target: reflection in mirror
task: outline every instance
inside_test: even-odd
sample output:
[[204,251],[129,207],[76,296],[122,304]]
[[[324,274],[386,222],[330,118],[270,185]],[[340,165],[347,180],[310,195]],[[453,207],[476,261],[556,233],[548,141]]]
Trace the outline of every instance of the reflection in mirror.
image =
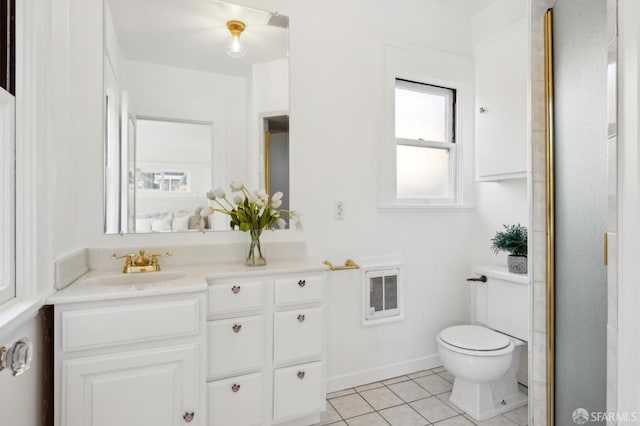
[[[272,192],[281,191],[288,195],[289,154],[288,149],[289,94],[288,77],[288,17],[277,14],[213,0],[156,1],[105,0],[104,86],[105,96],[105,233],[171,232],[225,230],[230,229],[224,218],[212,216],[213,224],[200,218],[197,209],[207,204],[206,190],[226,186],[233,180],[245,182],[251,186],[267,186],[266,172],[272,175]],[[228,51],[232,37],[226,23],[236,20],[242,22],[245,28],[240,37],[245,55],[231,55]],[[273,149],[267,153],[261,136],[269,131]]]
[[[264,144],[263,148],[264,152],[264,187],[267,193],[272,194],[279,192],[283,192],[282,204],[281,208],[285,210],[289,210],[289,117],[286,115],[278,115],[274,116],[264,117],[263,128],[264,126]],[[286,229],[290,226],[288,218],[284,218],[287,223]]]

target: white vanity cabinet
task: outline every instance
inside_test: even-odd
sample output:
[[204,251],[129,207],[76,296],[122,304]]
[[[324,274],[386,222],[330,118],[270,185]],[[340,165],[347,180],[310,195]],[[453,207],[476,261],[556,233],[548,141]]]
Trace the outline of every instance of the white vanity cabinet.
[[207,390],[208,426],[245,426],[282,424],[301,426],[317,423],[321,412],[325,410],[325,363],[326,355],[325,268],[311,267],[282,272],[267,272],[258,274],[217,277],[209,279],[207,335]]
[[204,400],[204,352],[205,296],[203,292],[91,302],[56,304],[54,348],[55,370],[55,426],[158,426],[205,425]]
[[491,37],[478,43],[475,49],[476,116],[476,179],[484,181],[493,181],[526,177],[527,167],[527,155],[528,99],[527,92],[529,74],[528,69],[529,60],[528,29],[526,20],[522,20]]

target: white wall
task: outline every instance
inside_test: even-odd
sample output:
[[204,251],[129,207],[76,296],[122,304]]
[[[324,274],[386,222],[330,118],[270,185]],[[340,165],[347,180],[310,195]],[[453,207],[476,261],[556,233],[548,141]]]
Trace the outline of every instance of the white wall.
[[639,226],[640,198],[639,176],[640,154],[638,150],[638,139],[640,135],[640,98],[639,94],[640,72],[640,36],[638,24],[640,20],[640,3],[630,0],[620,0],[618,4],[618,64],[619,68],[618,81],[618,210],[618,322],[617,351],[618,361],[617,370],[618,386],[617,393],[618,401],[617,410],[621,413],[637,413],[640,402],[640,323],[640,294],[637,277],[638,254],[640,250],[640,230]]
[[144,117],[212,122],[214,126],[214,158],[222,156],[226,169],[226,174],[218,175],[214,169],[214,177],[219,176],[215,185],[223,185],[225,180],[246,180],[246,107],[245,101],[246,93],[246,78],[131,61],[125,61],[127,88],[134,103],[137,115]]
[[[520,223],[524,226],[528,226],[527,180],[524,178],[497,182],[475,182],[475,212],[473,225],[472,250],[472,262],[473,266],[488,265],[507,265],[507,253],[501,252],[496,256],[490,248],[491,240],[497,231],[502,230],[503,223],[508,225]],[[493,37],[523,19],[527,18],[527,0],[497,0],[491,5],[474,15],[472,21],[472,39],[474,44]],[[526,145],[529,141],[517,141]]]
[[[276,10],[291,17],[291,205],[304,212],[304,233],[291,232],[268,234],[265,239],[305,238],[309,255],[319,262],[325,259],[341,263],[347,256],[361,262],[370,257],[390,255],[401,258],[406,267],[406,313],[404,321],[363,329],[360,325],[361,284],[357,272],[336,272],[329,275],[329,377],[338,377],[392,365],[407,369],[437,361],[436,333],[447,325],[468,321],[468,299],[465,278],[470,271],[469,235],[471,231],[473,212],[467,210],[382,213],[377,210],[377,189],[376,142],[381,132],[380,111],[382,69],[379,56],[383,41],[439,50],[471,58],[470,18],[462,18],[454,10],[430,1],[393,2],[388,0],[342,2],[331,0],[311,7],[301,2],[252,0],[241,2],[249,6]],[[73,219],[64,229],[65,239],[76,243],[58,246],[55,255],[62,255],[68,248],[167,245],[245,240],[246,236],[232,233],[106,236],[102,233],[102,131],[102,61],[101,2],[97,0],[72,1],[72,44],[75,49],[71,59],[71,120],[69,145],[61,147],[75,158],[73,165],[59,169],[60,177],[74,183],[74,203],[55,205],[56,212],[72,211]],[[202,91],[203,87],[181,77],[168,90]],[[345,221],[333,221],[333,207],[336,200],[344,201]],[[179,111],[164,110],[146,114],[174,117]],[[465,155],[472,155],[473,140],[465,140]],[[144,114],[146,107],[136,100],[137,113]],[[164,94],[159,91],[155,100],[159,105]],[[344,380],[360,380],[363,376],[354,375]],[[473,127],[473,118],[464,121]],[[127,77],[136,78],[135,69]]]
[[262,117],[266,115],[284,115],[289,113],[289,59],[280,59],[261,64],[257,64],[252,67],[250,88],[248,95],[249,108],[247,110],[247,142],[247,169],[255,173],[249,173],[247,183],[249,187],[256,188],[264,186],[264,145]]

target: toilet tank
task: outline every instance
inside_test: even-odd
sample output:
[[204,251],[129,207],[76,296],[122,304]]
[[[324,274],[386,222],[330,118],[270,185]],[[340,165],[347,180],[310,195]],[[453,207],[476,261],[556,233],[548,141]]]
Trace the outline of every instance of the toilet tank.
[[497,331],[510,335],[524,341],[528,341],[529,303],[529,282],[527,274],[517,274],[509,273],[506,267],[492,266],[490,267],[480,267],[475,269],[476,274],[487,276],[487,283],[476,282],[475,295],[475,321]]

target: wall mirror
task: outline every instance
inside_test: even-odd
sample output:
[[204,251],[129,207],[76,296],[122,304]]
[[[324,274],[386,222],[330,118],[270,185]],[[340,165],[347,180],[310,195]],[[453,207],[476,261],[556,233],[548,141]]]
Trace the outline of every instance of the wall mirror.
[[230,229],[225,215],[215,215],[205,219],[200,218],[198,208],[207,205],[206,191],[218,187],[227,188],[232,180],[244,182],[252,189],[289,192],[289,103],[288,16],[214,0],[104,0],[104,165],[105,233],[121,233],[220,231]]

